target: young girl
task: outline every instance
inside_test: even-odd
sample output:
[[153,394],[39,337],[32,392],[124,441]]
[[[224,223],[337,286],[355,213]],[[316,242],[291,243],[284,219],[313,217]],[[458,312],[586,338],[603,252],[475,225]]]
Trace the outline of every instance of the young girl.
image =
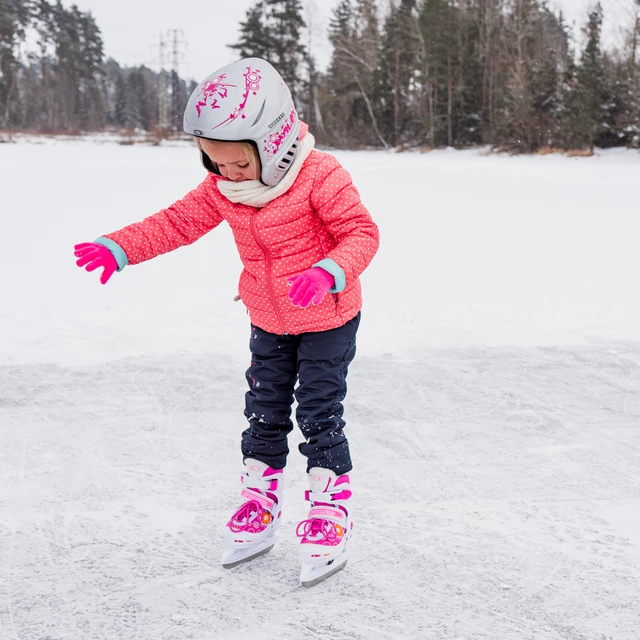
[[270,551],[281,520],[283,498],[282,477],[288,453],[287,436],[292,430],[291,409],[295,397],[298,404],[295,418],[306,440],[298,448],[307,459],[309,516],[296,527],[300,540],[301,582],[309,587],[344,567],[347,560],[347,546],[352,530],[350,473],[352,465],[342,417],[348,367],[355,354],[355,339],[360,320],[361,292],[359,277],[378,249],[378,230],[361,201],[347,171],[330,155],[316,150],[307,125],[299,121],[289,90],[277,71],[264,59],[248,58],[219,69],[204,80],[191,95],[184,114],[184,128],[195,140],[208,175],[202,183],[178,202],[152,216],[89,243],[75,245],[77,265],[91,271],[102,267],[101,283],[105,284],[114,272],[194,242],[225,220],[230,226],[244,267],[239,280],[239,296],[249,311],[251,322],[251,364],[247,371],[246,416],[249,426],[242,434],[242,504],[224,527],[222,565],[229,568]]

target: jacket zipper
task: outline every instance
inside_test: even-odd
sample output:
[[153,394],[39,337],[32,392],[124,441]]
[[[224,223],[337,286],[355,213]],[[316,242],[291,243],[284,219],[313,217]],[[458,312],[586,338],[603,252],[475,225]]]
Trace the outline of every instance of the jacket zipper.
[[278,307],[277,302],[273,288],[271,278],[271,269],[272,263],[271,256],[266,246],[262,241],[257,231],[255,224],[255,219],[258,214],[256,213],[251,215],[250,222],[250,226],[253,237],[265,255],[267,267],[267,285],[271,301],[275,312],[281,327],[281,334],[286,336],[284,319]]

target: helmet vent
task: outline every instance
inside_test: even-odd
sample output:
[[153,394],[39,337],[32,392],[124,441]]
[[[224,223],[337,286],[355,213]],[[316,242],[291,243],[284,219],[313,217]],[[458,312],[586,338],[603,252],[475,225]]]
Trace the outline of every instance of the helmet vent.
[[266,101],[266,97],[262,104],[258,114],[255,119],[251,126],[253,127],[261,118],[265,109]]
[[297,144],[294,143],[290,145],[288,150],[280,160],[277,166],[280,170],[284,171],[288,169],[292,162],[296,154]]

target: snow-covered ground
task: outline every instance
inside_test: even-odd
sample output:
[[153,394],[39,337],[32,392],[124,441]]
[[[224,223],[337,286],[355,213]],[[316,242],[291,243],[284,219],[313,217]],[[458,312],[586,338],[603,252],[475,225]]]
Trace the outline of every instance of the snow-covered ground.
[[126,146],[96,141],[0,143],[3,238],[0,261],[0,632],[1,640],[234,640],[253,636],[267,640],[344,638],[362,640],[638,640],[640,623],[640,153],[617,150],[590,158],[489,156],[477,151],[427,153],[339,152],[381,229],[381,250],[364,277],[365,301],[358,355],[351,368],[346,413],[355,466],[356,533],[348,568],[313,590],[299,587],[295,525],[303,516],[304,463],[293,445],[287,476],[286,521],[274,551],[251,564],[223,571],[218,532],[236,505],[249,323],[241,304],[232,302],[240,266],[228,228],[220,228],[194,245],[117,274],[107,286],[75,266],[71,246],[139,219],[180,197],[203,177],[195,151],[186,144],[163,147]]

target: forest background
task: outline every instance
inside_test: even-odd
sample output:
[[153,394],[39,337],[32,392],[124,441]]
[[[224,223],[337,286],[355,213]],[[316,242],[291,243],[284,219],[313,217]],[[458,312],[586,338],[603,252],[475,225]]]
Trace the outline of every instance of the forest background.
[[[602,44],[603,8],[597,3],[586,9],[581,34],[572,33],[561,14],[552,10],[544,0],[398,0],[382,3],[375,0],[341,0],[334,9],[327,29],[332,51],[327,70],[320,70],[310,48],[301,0],[261,0],[247,10],[237,41],[227,43],[239,56],[260,56],[274,63],[291,88],[302,119],[310,124],[320,144],[343,148],[421,148],[489,146],[505,151],[584,150],[615,146],[640,147],[640,0],[629,0],[624,44],[613,49]],[[122,66],[113,58],[105,59],[100,28],[91,13],[46,0],[0,0],[0,130],[4,132],[85,133],[107,130],[154,133],[156,140],[180,131],[183,108],[196,83],[172,70],[153,70],[146,66]]]

